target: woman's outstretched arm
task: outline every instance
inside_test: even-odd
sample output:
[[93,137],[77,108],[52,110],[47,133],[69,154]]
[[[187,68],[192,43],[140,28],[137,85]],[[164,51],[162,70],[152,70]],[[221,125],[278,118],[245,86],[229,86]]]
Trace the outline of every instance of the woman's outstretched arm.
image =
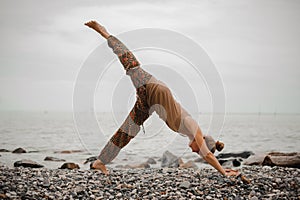
[[230,176],[234,175],[233,176],[238,174],[238,171],[229,169],[224,170],[222,166],[221,166],[219,162],[214,155],[208,148],[203,138],[203,135],[200,128],[198,126],[197,131],[195,136],[195,140],[197,144],[199,149],[198,154],[200,154],[203,158],[203,159],[217,170],[223,175]]
[[195,136],[195,140],[198,146],[199,150],[198,154],[200,154],[206,162],[207,162],[216,169],[222,174],[224,175],[226,174],[225,171],[220,164],[216,158],[208,148],[203,138],[203,135],[199,127],[198,126],[197,131]]

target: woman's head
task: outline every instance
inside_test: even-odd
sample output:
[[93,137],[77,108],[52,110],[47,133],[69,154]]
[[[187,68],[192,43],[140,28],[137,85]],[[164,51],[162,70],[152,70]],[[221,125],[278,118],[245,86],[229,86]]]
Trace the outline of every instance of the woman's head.
[[223,143],[219,141],[216,142],[211,136],[207,135],[205,136],[204,137],[205,141],[207,146],[209,150],[213,153],[216,151],[214,150],[222,151],[224,147],[224,143]]
[[[224,147],[224,143],[223,143],[219,141],[215,142],[215,140],[210,136],[206,136],[202,137],[204,138],[207,148],[213,153],[216,151],[214,150],[222,151]],[[193,142],[192,140],[189,145],[193,152],[197,152],[197,154],[200,150],[194,138]]]
[[216,145],[216,148],[219,152],[223,150],[224,146],[225,146],[223,142],[217,141],[215,145]]

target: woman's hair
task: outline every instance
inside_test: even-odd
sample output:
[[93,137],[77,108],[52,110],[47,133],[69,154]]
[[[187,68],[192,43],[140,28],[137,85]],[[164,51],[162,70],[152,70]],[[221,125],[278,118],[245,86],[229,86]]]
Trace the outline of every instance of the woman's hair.
[[219,141],[218,140],[215,144],[216,149],[220,152],[221,151],[222,151],[224,147],[224,143]]
[[207,146],[209,150],[213,153],[215,153],[215,150],[220,151],[222,151],[224,147],[224,143],[219,141],[216,142],[212,137],[213,136],[207,135],[206,135],[202,138],[204,138]]

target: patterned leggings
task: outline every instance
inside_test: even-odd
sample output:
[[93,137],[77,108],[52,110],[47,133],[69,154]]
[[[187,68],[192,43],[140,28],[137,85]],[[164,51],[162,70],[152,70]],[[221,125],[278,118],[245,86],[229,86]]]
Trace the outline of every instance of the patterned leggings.
[[140,126],[145,122],[152,113],[150,113],[150,109],[147,103],[146,84],[150,79],[151,75],[139,67],[139,63],[131,51],[128,50],[126,46],[115,37],[111,35],[108,39],[108,44],[113,50],[113,51],[118,57],[123,66],[126,71],[126,74],[130,76],[133,83],[136,88],[137,98],[134,106],[125,120],[121,126],[116,132],[110,139],[101,152],[98,158],[102,163],[106,164],[110,162],[117,156],[121,149],[129,143],[131,139],[135,137],[140,130]]

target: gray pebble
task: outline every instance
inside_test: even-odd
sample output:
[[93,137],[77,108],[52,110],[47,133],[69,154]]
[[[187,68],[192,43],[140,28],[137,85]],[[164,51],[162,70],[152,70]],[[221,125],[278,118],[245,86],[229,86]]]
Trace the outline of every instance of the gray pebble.
[[119,193],[115,196],[117,197],[121,197],[122,195],[122,193]]
[[256,195],[255,191],[252,190],[249,195],[251,197],[255,196]]
[[188,189],[190,186],[191,185],[189,181],[183,181],[185,182],[181,182],[179,186],[181,188]]

